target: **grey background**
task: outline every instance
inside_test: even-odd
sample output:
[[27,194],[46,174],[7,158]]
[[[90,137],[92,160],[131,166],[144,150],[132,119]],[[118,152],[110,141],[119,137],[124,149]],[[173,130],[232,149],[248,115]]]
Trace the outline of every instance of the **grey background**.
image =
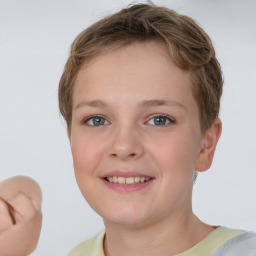
[[[104,227],[101,218],[94,213],[83,199],[77,187],[73,173],[71,154],[64,124],[58,113],[57,96],[57,88],[70,45],[76,35],[93,22],[129,4],[132,1],[108,0],[103,1],[67,0],[0,0],[0,180],[18,174],[28,175],[40,183],[43,193],[43,227],[38,247],[32,256],[63,256],[79,242],[95,234]],[[194,210],[203,221],[211,224],[251,230],[256,230],[256,160],[256,62],[256,1],[252,0],[239,1],[235,0],[186,0],[166,1],[154,0],[155,4],[164,5],[197,20],[212,38],[224,73],[225,84],[221,110],[221,117],[223,121],[223,134],[218,146],[213,165],[209,171],[199,175],[194,191]]]

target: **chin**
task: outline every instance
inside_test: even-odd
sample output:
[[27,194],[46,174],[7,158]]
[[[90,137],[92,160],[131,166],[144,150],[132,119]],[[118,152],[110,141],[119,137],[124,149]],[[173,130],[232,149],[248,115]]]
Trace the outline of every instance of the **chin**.
[[137,227],[141,226],[147,222],[148,218],[148,217],[141,215],[143,214],[138,214],[137,210],[136,212],[121,212],[117,214],[113,214],[105,215],[106,216],[101,215],[103,218],[105,225],[112,225],[110,224],[121,226],[133,227]]

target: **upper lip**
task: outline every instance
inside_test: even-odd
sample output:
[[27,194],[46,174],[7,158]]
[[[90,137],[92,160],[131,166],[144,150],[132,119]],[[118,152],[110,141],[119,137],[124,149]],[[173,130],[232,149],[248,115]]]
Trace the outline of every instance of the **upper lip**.
[[134,171],[118,170],[113,170],[115,171],[111,171],[106,173],[102,176],[102,178],[109,177],[115,177],[113,176],[122,177],[144,177],[153,178],[152,176],[145,174]]

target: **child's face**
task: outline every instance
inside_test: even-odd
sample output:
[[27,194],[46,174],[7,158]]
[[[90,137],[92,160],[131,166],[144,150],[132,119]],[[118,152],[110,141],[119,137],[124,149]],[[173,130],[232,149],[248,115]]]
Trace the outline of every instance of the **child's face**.
[[[186,213],[190,208],[194,173],[202,147],[202,136],[200,128],[198,107],[192,94],[190,74],[180,69],[174,65],[168,56],[165,46],[158,42],[149,42],[145,43],[135,43],[104,55],[93,58],[88,65],[79,71],[75,84],[73,99],[73,115],[70,138],[76,176],[78,184],[82,193],[93,209],[102,216],[106,223],[115,223],[129,225],[140,225],[152,222],[168,216],[176,216]],[[119,183],[126,182],[134,184],[122,184],[109,182],[106,178],[117,179],[113,176],[126,178],[118,178]],[[144,179],[140,177],[151,178],[146,182],[136,182]]]

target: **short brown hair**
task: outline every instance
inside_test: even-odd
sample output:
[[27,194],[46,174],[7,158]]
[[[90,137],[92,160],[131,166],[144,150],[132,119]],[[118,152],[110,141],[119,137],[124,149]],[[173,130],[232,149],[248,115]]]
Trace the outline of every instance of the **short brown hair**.
[[172,60],[178,67],[191,73],[192,79],[192,89],[193,95],[197,103],[199,110],[201,129],[203,133],[210,127],[219,114],[220,102],[222,91],[223,82],[221,70],[219,63],[215,55],[215,51],[209,36],[197,24],[194,20],[186,16],[178,14],[174,11],[164,7],[159,7],[152,4],[135,4],[116,13],[106,17],[97,22],[86,29],[75,39],[71,47],[70,55],[66,63],[64,71],[59,84],[59,105],[60,111],[67,123],[68,132],[70,132],[72,117],[72,103],[73,89],[76,76],[82,64],[97,55],[105,53],[136,41],[144,42],[150,40],[158,40],[165,43]]

